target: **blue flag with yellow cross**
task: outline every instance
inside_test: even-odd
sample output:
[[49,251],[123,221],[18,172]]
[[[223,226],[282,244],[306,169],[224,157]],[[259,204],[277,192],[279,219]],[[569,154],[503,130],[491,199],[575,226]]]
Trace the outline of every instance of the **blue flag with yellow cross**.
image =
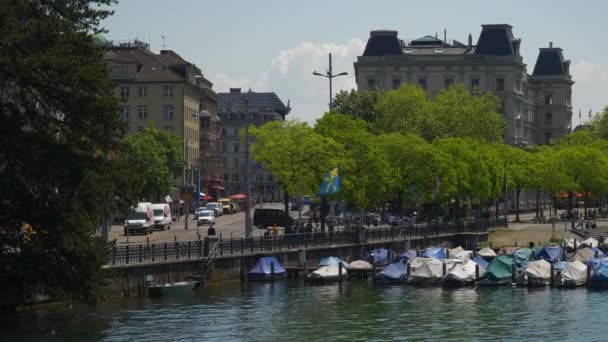
[[320,195],[327,195],[339,192],[340,188],[340,180],[339,167],[335,167],[335,168],[328,172],[323,181],[320,188]]

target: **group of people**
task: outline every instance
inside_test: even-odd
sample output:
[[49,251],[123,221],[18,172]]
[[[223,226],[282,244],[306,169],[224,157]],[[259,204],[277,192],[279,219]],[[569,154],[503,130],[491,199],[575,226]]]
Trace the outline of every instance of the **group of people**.
[[276,224],[269,228],[267,227],[263,235],[264,235],[264,238],[268,239],[273,238],[277,238],[279,234],[279,231],[277,226]]

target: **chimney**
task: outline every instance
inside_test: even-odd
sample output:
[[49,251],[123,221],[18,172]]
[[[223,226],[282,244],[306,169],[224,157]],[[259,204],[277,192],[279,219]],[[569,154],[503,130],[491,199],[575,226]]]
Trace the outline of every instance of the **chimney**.
[[549,42],[549,48],[553,48],[553,42]]
[[472,48],[472,36],[470,33],[468,36],[468,47],[471,48]]

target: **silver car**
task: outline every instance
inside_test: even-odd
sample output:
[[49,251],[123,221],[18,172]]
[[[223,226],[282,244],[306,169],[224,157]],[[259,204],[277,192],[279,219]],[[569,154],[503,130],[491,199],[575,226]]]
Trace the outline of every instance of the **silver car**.
[[212,225],[215,224],[215,216],[213,211],[209,210],[204,210],[200,212],[199,213],[197,219],[197,224],[198,226],[206,224]]

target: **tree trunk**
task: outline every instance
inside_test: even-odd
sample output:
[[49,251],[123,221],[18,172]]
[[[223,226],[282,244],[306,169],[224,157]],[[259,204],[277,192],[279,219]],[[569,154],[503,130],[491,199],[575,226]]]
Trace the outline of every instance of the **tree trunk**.
[[500,210],[499,203],[500,203],[499,199],[495,199],[495,215],[497,222],[499,219]]
[[536,190],[536,216],[540,223],[541,216],[540,213],[540,190]]

